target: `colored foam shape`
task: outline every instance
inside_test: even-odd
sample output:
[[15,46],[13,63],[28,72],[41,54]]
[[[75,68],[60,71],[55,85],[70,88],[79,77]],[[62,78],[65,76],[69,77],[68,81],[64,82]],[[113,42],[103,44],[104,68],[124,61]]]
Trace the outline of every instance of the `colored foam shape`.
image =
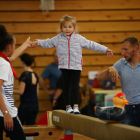
[[43,115],[35,125],[48,125],[47,118],[47,110]]

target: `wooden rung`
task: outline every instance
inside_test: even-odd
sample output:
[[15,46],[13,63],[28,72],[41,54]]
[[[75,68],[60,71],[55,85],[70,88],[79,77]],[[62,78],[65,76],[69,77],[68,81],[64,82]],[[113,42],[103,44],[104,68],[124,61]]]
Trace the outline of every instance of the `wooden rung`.
[[[107,22],[78,22],[77,25],[79,28],[79,32],[112,32],[119,32],[140,31],[140,21],[113,21],[109,22],[109,21]],[[57,23],[37,23],[37,22],[32,23],[28,22],[30,23],[2,23],[6,28],[8,32],[17,33],[56,33],[59,27],[59,22]]]
[[[108,65],[112,65],[116,62],[123,57],[121,54],[116,55],[112,58],[107,57],[107,56],[102,53],[101,55],[83,55],[83,66],[91,66],[91,65],[93,66],[100,65],[104,66]],[[37,56],[33,59],[35,60],[36,67],[45,67],[53,62],[54,62],[54,60],[52,56]],[[11,63],[13,67],[21,67],[21,63],[20,58],[18,58],[13,62]]]
[[[140,8],[140,1],[138,0],[112,0],[114,1],[110,0],[101,1],[99,0],[81,0],[79,3],[79,0],[67,0],[69,1],[63,0],[56,0],[55,3],[55,10],[88,10],[95,9],[93,10],[100,9],[129,9]],[[22,0],[22,1],[13,0],[11,1],[0,1],[0,9],[5,11],[12,10],[16,11],[33,10],[41,10],[39,9],[40,1],[38,0],[39,1],[35,0],[27,1]]]
[[[129,36],[134,36],[138,38],[140,41],[140,32],[136,32],[138,31],[134,32],[122,32],[118,33],[114,32],[104,33],[103,32],[99,33],[80,33],[80,35],[85,37],[86,39],[91,40],[95,42],[102,43],[104,45],[108,46],[108,44],[112,45],[113,46],[114,44],[114,50],[117,47],[120,49],[121,52],[120,43],[121,43],[123,39]],[[55,34],[15,34],[16,40],[16,44],[21,44],[30,36],[32,42],[35,39],[44,39],[51,38],[57,35],[57,33],[53,33]],[[31,53],[35,51],[37,52],[35,53],[37,53],[39,48],[40,48],[40,50],[42,49],[42,55],[49,55],[47,54],[52,55],[54,50],[52,49],[54,48],[47,49],[45,52],[45,49],[44,49],[40,47],[36,47],[37,48],[29,48],[25,50],[29,50],[27,51]],[[115,46],[115,44],[118,45],[115,43],[119,43],[119,45],[118,46]],[[38,53],[37,55],[39,55]]]
[[[107,11],[103,10],[97,11],[86,11],[82,10],[84,11],[68,11],[67,10],[67,15],[70,15],[77,18],[75,19],[78,21],[104,21],[109,20],[107,21],[114,20],[140,20],[140,14],[139,10],[119,10]],[[9,11],[11,12],[0,12],[0,22],[12,22],[10,21],[17,22],[30,22],[35,21],[33,22],[38,22],[51,21],[49,22],[56,21],[60,22],[59,21],[66,13],[66,12],[58,12],[60,11],[49,12],[45,15],[41,12],[43,11],[37,12],[13,12]]]

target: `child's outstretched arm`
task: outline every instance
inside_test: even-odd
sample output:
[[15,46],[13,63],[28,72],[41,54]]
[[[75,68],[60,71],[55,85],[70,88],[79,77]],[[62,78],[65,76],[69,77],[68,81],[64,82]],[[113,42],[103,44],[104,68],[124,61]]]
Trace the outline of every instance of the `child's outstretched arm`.
[[109,49],[107,49],[106,53],[108,57],[113,57],[113,51]]
[[20,47],[15,50],[13,54],[9,59],[11,62],[15,60],[27,47],[32,47],[31,41],[30,40],[30,36]]
[[56,47],[58,43],[59,37],[59,35],[54,36],[53,38],[41,39],[36,39],[32,42],[31,46],[32,44],[32,47],[41,46],[39,47],[45,48],[49,48]]
[[105,54],[106,53],[108,57],[113,57],[113,51],[109,49],[105,46],[100,44],[93,41],[88,40],[84,37],[79,35],[80,41],[79,39],[81,47],[83,47],[89,50],[90,50],[103,53]]

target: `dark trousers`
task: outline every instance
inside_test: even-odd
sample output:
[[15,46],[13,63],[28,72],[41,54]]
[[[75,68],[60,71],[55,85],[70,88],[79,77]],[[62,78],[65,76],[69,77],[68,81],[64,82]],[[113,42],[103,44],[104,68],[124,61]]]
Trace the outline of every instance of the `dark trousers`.
[[38,109],[39,111],[38,106],[39,105],[33,105],[29,104],[31,105],[25,104],[20,104],[19,108],[18,109],[18,116],[23,126],[24,124],[29,125],[35,125],[36,117],[38,113]]
[[63,79],[64,85],[64,96],[66,107],[67,105],[71,105],[70,97],[71,99],[71,96],[73,100],[73,104],[79,104],[79,87],[80,77],[81,71],[79,70],[73,70],[65,69],[61,69]]
[[4,128],[4,118],[2,117],[0,117],[0,140],[3,140],[3,129],[5,131],[7,136],[12,140],[26,140],[24,132],[20,123],[17,117],[13,118],[13,120],[14,126],[13,131],[8,131],[8,130]]
[[126,116],[125,120],[122,121],[122,123],[134,126],[140,127],[140,104],[138,105],[127,105],[125,106]]

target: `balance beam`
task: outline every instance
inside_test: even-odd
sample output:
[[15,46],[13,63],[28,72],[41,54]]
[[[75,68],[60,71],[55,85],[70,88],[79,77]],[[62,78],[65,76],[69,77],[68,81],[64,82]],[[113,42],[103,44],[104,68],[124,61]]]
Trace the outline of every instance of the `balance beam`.
[[55,126],[69,130],[86,136],[90,137],[94,139],[101,140],[140,140],[140,128],[123,124],[117,123],[107,123],[97,118],[87,116],[79,114],[72,114],[74,113],[69,114],[62,110],[54,110],[52,113],[52,122]]

